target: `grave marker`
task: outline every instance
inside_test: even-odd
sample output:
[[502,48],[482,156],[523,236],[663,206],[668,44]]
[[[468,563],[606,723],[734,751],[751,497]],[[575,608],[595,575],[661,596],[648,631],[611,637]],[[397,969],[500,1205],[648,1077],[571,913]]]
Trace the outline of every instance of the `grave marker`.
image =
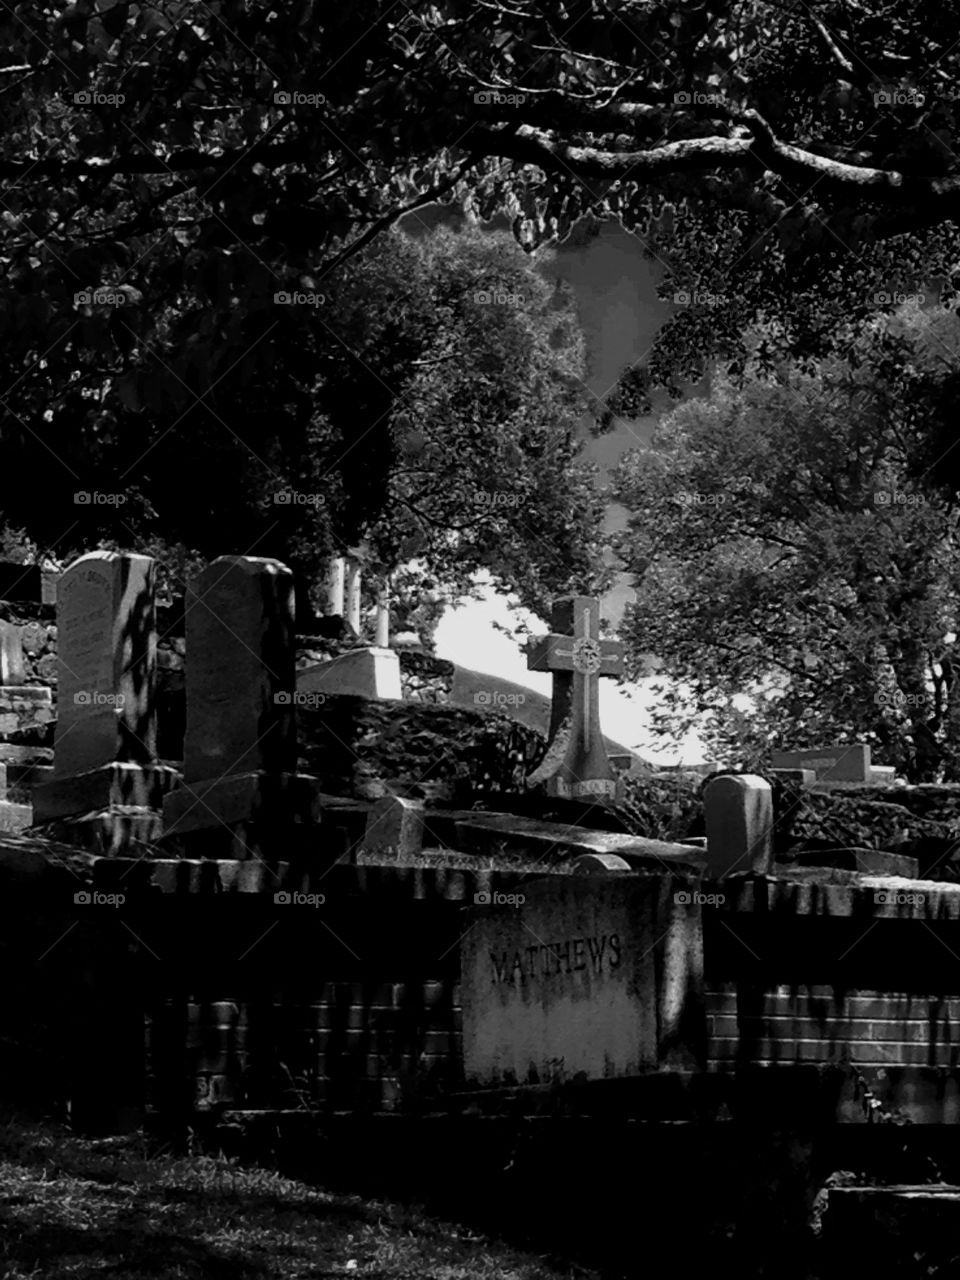
[[703,792],[704,815],[707,835],[707,873],[710,878],[717,879],[736,872],[765,874],[770,872],[773,862],[773,831],[774,819],[771,785],[761,778],[753,775],[721,775],[706,782]]
[[655,1070],[696,1068],[705,1058],[706,1022],[703,1002],[701,908],[689,891],[690,883],[674,876],[644,876],[618,871],[614,874],[559,876],[523,885],[523,903],[476,907],[470,913],[472,922],[461,941],[464,1060],[467,1082],[482,1086],[530,1085],[628,1077]]
[[871,747],[864,744],[851,744],[797,751],[773,753],[771,762],[773,769],[806,769],[815,771],[817,781],[846,781],[871,782]]
[[294,578],[288,567],[273,559],[225,555],[212,562],[189,586],[186,603],[186,721],[183,786],[165,800],[164,813],[167,835],[262,820],[285,826],[292,822],[311,822],[315,816],[313,780],[296,774]]
[[599,602],[596,598],[577,596],[556,600],[552,614],[554,634],[532,641],[528,649],[528,669],[553,673],[553,693],[548,747],[543,762],[527,780],[530,786],[545,784],[547,794],[568,798],[591,796],[615,797],[616,779],[607,756],[599,720],[599,676],[617,676],[623,669],[622,644],[599,639]]
[[52,780],[34,789],[34,817],[37,824],[121,805],[158,810],[164,794],[176,783],[176,771],[156,764],[156,640],[153,560],[144,556],[98,550],[77,559],[60,578],[57,605],[58,635],[57,716]]
[[22,640],[20,628],[6,621],[0,620],[0,686],[23,686],[25,678],[25,673]]

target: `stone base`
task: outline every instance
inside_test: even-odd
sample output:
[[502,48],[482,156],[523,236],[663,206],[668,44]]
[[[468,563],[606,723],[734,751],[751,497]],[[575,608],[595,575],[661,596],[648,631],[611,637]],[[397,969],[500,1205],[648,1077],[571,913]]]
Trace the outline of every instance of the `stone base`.
[[902,877],[916,879],[919,874],[919,864],[916,858],[892,852],[859,848],[849,848],[835,850],[802,852],[795,858],[795,865],[807,867],[829,867],[859,872],[869,875],[878,875]]
[[162,835],[163,825],[161,813],[154,809],[131,805],[113,807],[102,811],[70,816],[36,826],[31,834],[41,835],[46,839],[64,843],[104,857],[129,857],[139,855],[157,843]]
[[30,827],[33,821],[32,805],[15,803],[5,800],[0,800],[0,833],[8,834],[20,832]]
[[285,773],[273,775],[253,772],[199,782],[185,783],[166,797],[163,803],[164,833],[168,836],[231,826],[238,823],[265,822],[283,827],[317,824],[320,820],[321,783],[311,776]]
[[10,734],[20,729],[46,724],[54,719],[51,690],[44,686],[0,686],[0,734]]
[[164,798],[176,785],[180,776],[177,770],[169,766],[154,764],[143,765],[117,762],[87,772],[58,778],[36,787],[33,793],[34,821],[39,827],[59,818],[87,814],[97,810],[133,807],[158,811],[162,809]]
[[297,673],[297,689],[298,701],[309,706],[309,695],[345,695],[376,699],[402,700],[399,655],[392,649],[371,647],[347,651],[331,661],[303,669]]

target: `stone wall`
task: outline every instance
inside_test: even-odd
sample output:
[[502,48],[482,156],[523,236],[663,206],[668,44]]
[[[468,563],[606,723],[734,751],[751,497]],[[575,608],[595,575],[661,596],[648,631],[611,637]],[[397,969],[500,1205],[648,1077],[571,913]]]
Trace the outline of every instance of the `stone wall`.
[[10,602],[0,601],[0,619],[21,628],[21,632],[24,660],[24,684],[29,685],[41,685],[53,689],[55,698],[57,671],[57,629],[55,619],[55,605],[22,601]]
[[448,702],[452,688],[455,668],[453,663],[427,654],[400,650],[399,654],[402,692],[405,700],[441,704]]

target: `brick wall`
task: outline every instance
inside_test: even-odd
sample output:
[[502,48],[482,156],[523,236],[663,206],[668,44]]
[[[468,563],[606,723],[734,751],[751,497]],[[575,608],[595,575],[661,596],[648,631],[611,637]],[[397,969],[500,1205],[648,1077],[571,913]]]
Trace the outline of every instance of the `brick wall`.
[[762,991],[752,987],[739,990],[736,982],[709,986],[706,995],[710,1070],[730,1069],[743,1059],[759,1065],[788,1064],[835,1064],[847,1061],[868,1066],[896,1065],[954,1068],[960,1066],[960,996],[865,990],[844,990],[826,985],[772,986]]

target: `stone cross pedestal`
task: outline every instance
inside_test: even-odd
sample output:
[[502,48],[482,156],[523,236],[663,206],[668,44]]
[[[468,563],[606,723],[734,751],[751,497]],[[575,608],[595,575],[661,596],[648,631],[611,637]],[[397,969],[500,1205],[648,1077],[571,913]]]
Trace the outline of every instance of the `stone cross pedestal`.
[[156,723],[156,634],[153,560],[145,556],[99,551],[78,558],[61,577],[58,592],[58,685],[53,774],[51,780],[33,790],[34,824],[99,813],[99,845],[108,837],[109,851],[115,853],[131,838],[149,839],[160,833],[156,818],[165,794],[177,783],[177,771],[157,763],[155,749]]
[[553,693],[548,747],[543,762],[527,780],[529,786],[544,784],[547,794],[568,798],[615,796],[616,778],[608,760],[601,731],[599,713],[599,676],[616,676],[623,671],[622,644],[599,638],[599,600],[577,595],[556,600],[552,613],[553,634],[532,641],[528,649],[528,669],[553,673]]
[[294,578],[288,567],[273,559],[226,555],[212,562],[189,587],[186,601],[186,723],[183,786],[167,797],[164,805],[165,835],[183,837],[198,833],[190,845],[209,857],[257,857],[256,850],[288,839],[292,825],[310,825],[315,819],[318,782],[297,774],[294,607]]

